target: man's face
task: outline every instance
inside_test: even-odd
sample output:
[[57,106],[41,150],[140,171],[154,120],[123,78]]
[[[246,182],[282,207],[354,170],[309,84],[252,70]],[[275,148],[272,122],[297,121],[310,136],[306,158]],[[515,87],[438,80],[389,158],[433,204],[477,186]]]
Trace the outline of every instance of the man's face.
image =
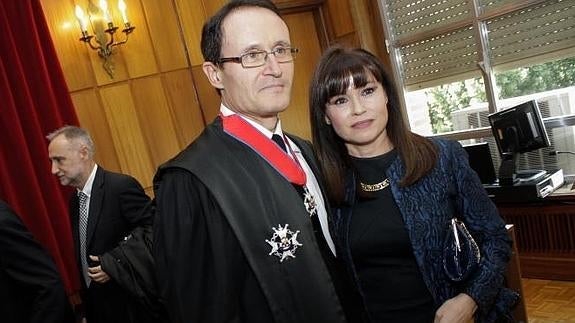
[[[275,119],[278,113],[286,109],[289,104],[294,71],[293,61],[285,63],[278,63],[273,55],[269,53],[266,63],[262,66],[250,68],[245,68],[239,63],[228,62],[217,68],[221,86],[222,101],[230,109],[265,125],[265,119]],[[221,52],[222,57],[236,57],[254,50],[264,50],[269,52],[279,47],[287,47],[291,46],[288,27],[283,20],[270,10],[254,7],[249,7],[237,10],[226,17],[222,25],[223,38]]]
[[57,176],[62,185],[67,185],[82,189],[88,176],[85,175],[89,172],[90,161],[87,149],[79,140],[68,140],[64,135],[60,135],[52,139],[48,147],[49,156],[51,163],[51,173]]

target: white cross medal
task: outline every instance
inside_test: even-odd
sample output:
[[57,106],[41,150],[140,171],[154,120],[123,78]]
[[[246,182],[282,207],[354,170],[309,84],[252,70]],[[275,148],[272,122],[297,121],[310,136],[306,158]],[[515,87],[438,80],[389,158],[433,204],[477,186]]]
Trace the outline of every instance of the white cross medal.
[[304,205],[309,215],[312,216],[316,213],[317,209],[317,205],[315,199],[306,186],[304,186]]
[[271,239],[264,240],[273,248],[268,255],[274,255],[280,258],[280,262],[282,262],[288,257],[295,258],[295,252],[298,247],[303,245],[297,241],[297,236],[300,231],[298,230],[294,232],[288,229],[288,224],[285,224],[285,226],[278,225],[278,228],[272,227],[274,232]]

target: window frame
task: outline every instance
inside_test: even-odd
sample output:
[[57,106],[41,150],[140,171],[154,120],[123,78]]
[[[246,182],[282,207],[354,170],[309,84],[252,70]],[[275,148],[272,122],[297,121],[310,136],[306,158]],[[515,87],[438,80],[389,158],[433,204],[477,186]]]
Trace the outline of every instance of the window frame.
[[[426,30],[402,37],[396,37],[391,33],[392,27],[384,8],[386,8],[388,3],[394,0],[377,0],[379,12],[385,35],[385,44],[392,66],[391,70],[395,81],[397,85],[402,113],[407,126],[411,129],[407,108],[407,104],[405,95],[407,91],[402,73],[401,57],[400,48],[412,44],[467,28],[473,27],[477,54],[476,60],[482,79],[483,77],[488,107],[488,113],[499,111],[495,79],[494,69],[491,65],[487,27],[487,22],[492,19],[542,4],[549,0],[525,0],[506,3],[483,11],[480,0],[465,0],[471,13],[471,17],[463,18],[455,23],[438,27],[432,27]],[[454,131],[431,135],[431,137],[440,137],[458,140],[471,139],[492,136],[490,127],[477,128]],[[549,130],[555,127],[570,126],[575,125],[575,114],[544,118],[544,123]],[[461,80],[465,74],[461,74],[452,78],[456,81]],[[502,64],[502,68],[509,64]]]

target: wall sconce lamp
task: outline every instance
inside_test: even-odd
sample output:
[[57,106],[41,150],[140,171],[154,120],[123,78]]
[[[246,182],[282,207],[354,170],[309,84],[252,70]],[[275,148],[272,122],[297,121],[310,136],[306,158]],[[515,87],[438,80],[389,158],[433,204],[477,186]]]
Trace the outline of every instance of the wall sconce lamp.
[[[114,78],[114,66],[111,57],[114,47],[124,44],[128,41],[128,35],[134,31],[135,27],[131,25],[127,17],[126,10],[126,5],[124,0],[118,0],[118,8],[122,16],[124,27],[122,31],[125,35],[124,39],[120,41],[115,40],[114,36],[119,27],[115,27],[108,9],[108,5],[106,0],[99,0],[99,6],[96,6],[89,0],[88,13],[87,17],[79,5],[75,5],[75,14],[80,25],[82,37],[79,40],[84,42],[97,51],[99,56],[104,60],[103,67],[110,77]],[[88,31],[88,23],[92,24],[93,36]],[[99,15],[102,19],[96,19]]]

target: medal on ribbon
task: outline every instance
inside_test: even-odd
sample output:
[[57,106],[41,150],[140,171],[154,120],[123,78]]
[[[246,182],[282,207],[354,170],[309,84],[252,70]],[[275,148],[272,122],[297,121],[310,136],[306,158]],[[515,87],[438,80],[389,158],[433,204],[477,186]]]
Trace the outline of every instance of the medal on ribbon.
[[314,198],[314,197],[308,189],[307,186],[304,186],[304,192],[303,196],[304,204],[306,210],[310,216],[317,214],[317,204]]
[[287,257],[295,258],[295,252],[297,248],[303,245],[297,241],[297,236],[300,231],[298,230],[294,232],[288,229],[288,224],[283,227],[279,224],[277,228],[273,227],[274,232],[271,238],[265,240],[272,248],[268,255],[274,255],[280,258],[280,263],[284,261]]

